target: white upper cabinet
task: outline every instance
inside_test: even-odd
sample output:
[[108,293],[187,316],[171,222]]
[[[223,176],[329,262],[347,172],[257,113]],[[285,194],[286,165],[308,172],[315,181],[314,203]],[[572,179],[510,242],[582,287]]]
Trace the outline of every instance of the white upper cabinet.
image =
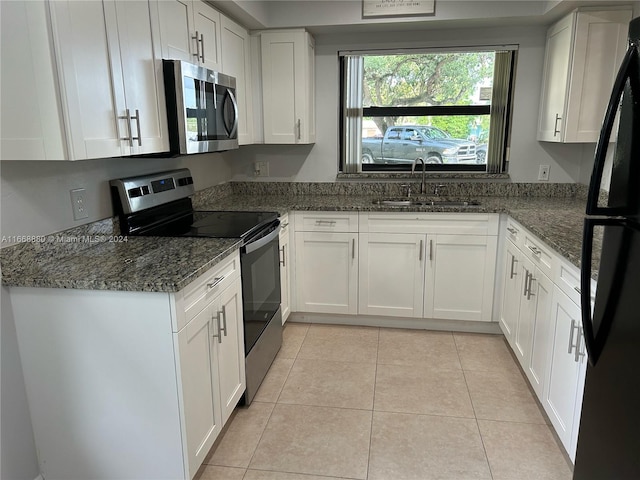
[[273,144],[307,144],[315,142],[315,46],[313,37],[303,29],[294,29],[261,32],[262,95],[264,138],[264,143]]
[[158,40],[157,9],[147,1],[105,2],[58,1],[51,4],[52,19],[62,92],[62,103],[67,131],[70,159],[100,158],[162,152],[169,150],[160,47]]
[[215,71],[221,71],[221,16],[219,12],[203,2],[196,0],[157,0],[160,20],[162,52],[163,58],[181,60],[200,65]]
[[537,138],[542,141],[559,142],[596,142],[617,71],[627,46],[627,30],[633,13],[629,7],[619,7],[606,10],[596,11],[588,9],[575,11],[552,26],[547,34]]
[[63,125],[59,107],[59,92],[50,36],[51,31],[48,19],[48,8],[45,1],[0,1],[1,35],[0,39],[2,64],[0,85],[1,117],[1,143],[0,160],[66,160]]
[[251,81],[251,63],[249,34],[244,28],[221,14],[221,42],[224,47],[222,51],[222,70],[224,74],[236,77],[236,93],[238,105],[238,142],[241,145],[253,143],[253,99]]

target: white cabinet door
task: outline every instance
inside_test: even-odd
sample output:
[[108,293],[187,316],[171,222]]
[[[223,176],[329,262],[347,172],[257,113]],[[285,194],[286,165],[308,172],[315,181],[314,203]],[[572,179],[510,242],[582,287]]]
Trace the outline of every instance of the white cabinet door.
[[197,63],[195,48],[195,32],[192,27],[193,21],[193,0],[157,0],[160,22],[162,57],[168,59],[180,60],[192,63]]
[[315,142],[315,87],[314,54],[315,50],[313,38],[303,30],[267,32],[261,33],[261,47],[263,94],[264,142],[274,144],[302,144]]
[[217,359],[222,425],[226,422],[246,389],[245,370],[244,339],[242,301],[242,294],[241,279],[237,278],[234,284],[225,289],[220,296],[218,303],[219,307],[215,315],[218,325],[220,337],[216,337]]
[[218,390],[218,368],[214,343],[218,330],[216,321],[217,304],[211,303],[206,307],[186,326],[177,334],[179,351],[181,394],[183,399],[186,445],[190,479],[194,476],[221,430],[222,420],[220,397]]
[[[129,142],[120,139],[128,137],[127,120],[117,118],[126,111],[122,73],[121,68],[113,69],[112,65],[120,65],[120,52],[117,46],[117,31],[108,31],[102,2],[57,1],[50,4],[54,34],[58,46],[56,50],[62,94],[62,102],[67,128],[69,155],[70,159],[106,158],[127,155],[130,151]],[[113,4],[106,4],[113,17]]]
[[425,235],[418,234],[361,233],[359,237],[359,304],[358,313],[363,314],[421,318],[423,306],[423,291],[425,259]]
[[24,2],[14,1],[0,1],[1,36],[0,45],[3,68],[0,70],[1,132],[1,143],[0,160],[65,160],[66,156],[63,124],[59,108],[59,92],[53,54],[53,46],[49,38],[48,4],[41,0]]
[[[125,92],[126,111],[120,111],[118,116],[132,116],[128,127],[130,136],[135,138],[130,141],[131,154],[142,154],[169,151],[167,118],[165,102],[164,85],[157,4],[146,0],[115,1],[116,13],[116,24],[109,27],[117,29]],[[116,70],[119,66],[112,63],[112,69]]]
[[504,257],[505,257],[504,264],[505,269],[503,276],[503,292],[502,307],[500,315],[500,326],[506,338],[513,349],[515,349],[515,337],[518,320],[520,312],[520,304],[522,293],[523,278],[521,268],[521,253],[511,242],[506,241]]
[[222,53],[222,71],[227,75],[235,77],[236,81],[236,91],[238,107],[238,143],[241,145],[253,143],[253,100],[251,84],[251,65],[249,36],[247,30],[221,14],[221,25],[222,29],[221,42],[223,46]]
[[562,140],[562,123],[564,122],[565,100],[568,87],[570,59],[574,25],[574,19],[573,14],[564,18],[549,29],[546,40],[545,60],[543,74],[543,83],[541,95],[541,102],[538,131],[538,140],[558,142]]
[[194,25],[195,33],[197,44],[197,50],[199,58],[199,64],[214,71],[220,71],[222,63],[221,56],[221,26],[220,22],[221,16],[219,12],[202,1],[197,0],[193,2]]
[[497,240],[496,236],[464,235],[439,235],[427,235],[426,256],[427,260],[425,290],[424,317],[457,320],[491,321],[493,297],[493,286],[495,273]]
[[527,258],[523,255],[520,256],[520,266],[518,270],[518,274],[522,279],[520,294],[520,311],[516,326],[514,338],[514,352],[524,370],[528,364],[531,351],[532,337],[534,328],[535,314],[535,298],[529,292],[530,277],[535,273],[535,265]]
[[551,320],[549,335],[550,354],[542,402],[544,408],[561,441],[572,458],[575,453],[575,445],[571,444],[576,414],[576,408],[582,408],[576,401],[578,397],[578,391],[582,369],[586,368],[583,343],[580,331],[580,308],[569,299],[558,287],[554,286],[552,299]]
[[357,314],[358,260],[358,233],[295,232],[296,267],[297,307],[299,311],[308,312],[346,314]]
[[291,312],[291,305],[290,262],[291,257],[290,252],[290,232],[288,220],[283,218],[281,223],[282,227],[279,235],[280,253],[280,266],[281,288],[281,301],[282,323],[285,323]]
[[530,296],[535,304],[535,311],[532,328],[530,353],[526,364],[523,368],[538,398],[542,398],[546,372],[549,359],[549,334],[552,298],[554,284],[540,269],[536,268],[534,274],[530,277],[529,284]]
[[547,34],[537,140],[555,142],[597,142],[602,121],[609,98],[607,93],[611,90],[617,71],[626,49],[628,24],[632,16],[630,7],[616,7],[606,10],[577,10],[559,21],[549,29]]

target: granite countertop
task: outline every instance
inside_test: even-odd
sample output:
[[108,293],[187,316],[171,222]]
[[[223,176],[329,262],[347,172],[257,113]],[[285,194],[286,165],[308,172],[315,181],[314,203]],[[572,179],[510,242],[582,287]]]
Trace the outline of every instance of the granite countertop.
[[[62,240],[61,234],[51,235],[39,242],[22,243],[0,250],[3,286],[13,286],[133,291],[177,292],[225,257],[239,248],[239,240],[232,239],[130,237],[126,239],[110,238],[113,234],[114,224],[110,218],[92,225],[89,230],[82,227],[64,232],[69,241]],[[584,208],[585,201],[574,198],[525,197],[478,197],[482,205],[470,207],[429,207],[425,206],[389,207],[374,204],[375,197],[347,195],[231,195],[197,205],[199,210],[244,210],[275,211],[282,214],[292,210],[455,212],[507,213],[579,268]]]

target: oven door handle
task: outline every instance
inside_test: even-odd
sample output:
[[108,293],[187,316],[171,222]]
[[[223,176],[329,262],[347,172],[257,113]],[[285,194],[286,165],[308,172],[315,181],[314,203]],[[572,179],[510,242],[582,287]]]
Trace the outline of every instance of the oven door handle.
[[250,253],[255,251],[259,249],[270,242],[275,238],[277,238],[281,229],[280,223],[278,223],[277,227],[265,236],[258,239],[245,245],[244,244],[244,249],[245,253]]

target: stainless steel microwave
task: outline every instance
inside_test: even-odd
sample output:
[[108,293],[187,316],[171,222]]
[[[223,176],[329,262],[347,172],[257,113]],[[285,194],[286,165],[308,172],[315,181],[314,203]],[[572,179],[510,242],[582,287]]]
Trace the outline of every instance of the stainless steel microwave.
[[238,110],[236,96],[236,78],[179,60],[163,60],[163,64],[170,146],[171,152],[175,154],[187,154],[222,151],[238,148]]

